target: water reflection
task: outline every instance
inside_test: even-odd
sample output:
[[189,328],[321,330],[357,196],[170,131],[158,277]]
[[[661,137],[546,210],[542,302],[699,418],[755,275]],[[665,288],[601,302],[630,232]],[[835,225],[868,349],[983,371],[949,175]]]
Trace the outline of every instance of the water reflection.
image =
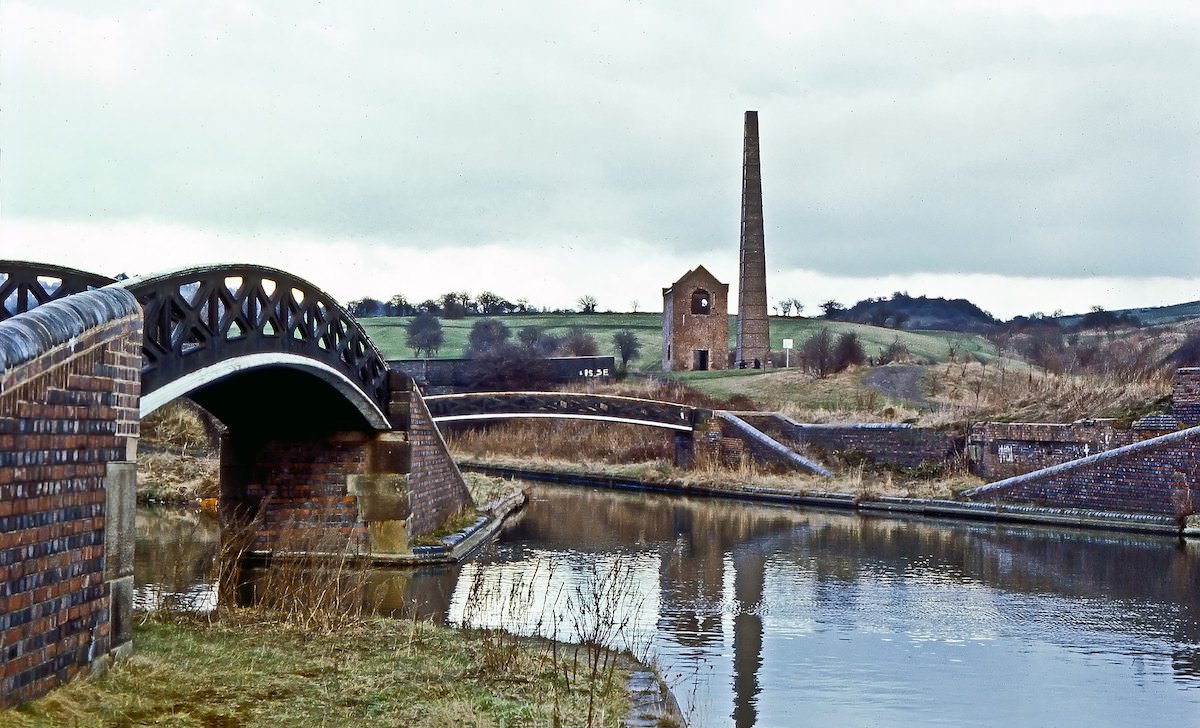
[[[1200,706],[1200,559],[1197,547],[1159,538],[1054,529],[875,518],[719,501],[539,486],[528,506],[476,560],[464,566],[377,574],[369,600],[390,614],[461,622],[468,608],[471,585],[484,581],[533,584],[541,602],[528,604],[525,613],[569,638],[569,626],[551,619],[564,596],[608,564],[625,563],[632,573],[632,641],[647,641],[698,725],[774,726],[821,721],[845,726],[921,722],[932,725],[1123,725],[1154,721],[1193,725]],[[137,571],[174,579],[176,556],[163,556],[156,571]],[[177,561],[191,564],[204,559],[183,554]]]
[[162,507],[138,508],[135,523],[135,585],[134,602],[137,609],[149,610],[162,607],[197,611],[211,609],[216,603],[216,588],[211,578],[220,548],[220,527],[216,519],[196,511]]

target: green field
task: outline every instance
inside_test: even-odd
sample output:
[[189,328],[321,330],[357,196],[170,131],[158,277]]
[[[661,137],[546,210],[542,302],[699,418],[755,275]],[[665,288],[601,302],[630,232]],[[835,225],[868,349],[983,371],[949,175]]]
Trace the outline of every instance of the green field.
[[[783,339],[792,338],[796,349],[821,328],[826,327],[835,335],[851,331],[857,335],[869,356],[877,356],[881,350],[897,339],[907,347],[914,361],[933,363],[948,361],[953,344],[959,357],[968,352],[976,359],[992,360],[996,348],[980,336],[955,332],[895,330],[867,325],[796,317],[770,317],[772,348],[780,352]],[[612,341],[613,333],[626,329],[634,331],[641,345],[641,355],[630,364],[633,371],[650,372],[661,371],[662,339],[660,313],[606,313],[602,314],[536,314],[493,317],[504,322],[511,330],[515,339],[517,331],[526,326],[541,326],[551,333],[562,335],[572,326],[581,327],[596,339],[601,355],[616,354]],[[361,325],[388,359],[412,358],[414,352],[405,345],[408,317],[361,318]],[[438,358],[456,358],[462,356],[471,326],[481,317],[468,317],[460,320],[441,319],[445,339]],[[736,335],[736,317],[729,316],[729,348],[733,351]],[[687,377],[729,376],[727,372],[688,373]]]

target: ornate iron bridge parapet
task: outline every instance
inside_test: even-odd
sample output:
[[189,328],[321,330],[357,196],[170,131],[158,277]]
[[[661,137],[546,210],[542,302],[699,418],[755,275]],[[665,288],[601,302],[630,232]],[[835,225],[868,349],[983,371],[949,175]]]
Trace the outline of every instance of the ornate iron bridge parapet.
[[281,270],[249,265],[225,265],[193,268],[129,280],[121,283],[136,295],[145,313],[142,380],[142,396],[220,362],[249,357],[292,356],[316,361],[343,375],[371,400],[382,416],[388,410],[388,368],[385,360],[356,321],[334,299],[309,282]]
[[481,393],[428,396],[424,398],[435,423],[517,418],[546,418],[587,419],[649,426],[688,432],[692,431],[700,420],[705,419],[712,412],[681,404],[617,396],[555,392],[491,392]]
[[74,294],[103,287],[114,282],[111,278],[66,267],[32,262],[0,260],[0,321],[26,312],[39,305]]
[[[206,369],[218,376],[254,366],[308,361],[339,389],[354,388],[372,404],[364,415],[374,426],[387,430],[388,368],[385,360],[353,317],[330,296],[311,283],[279,269],[240,264],[191,268],[119,281],[141,303],[145,315],[141,390],[144,406],[158,391],[166,401],[187,392],[160,391],[169,385],[178,385]],[[0,261],[0,321],[54,300],[118,282],[104,276],[55,265],[20,261]]]

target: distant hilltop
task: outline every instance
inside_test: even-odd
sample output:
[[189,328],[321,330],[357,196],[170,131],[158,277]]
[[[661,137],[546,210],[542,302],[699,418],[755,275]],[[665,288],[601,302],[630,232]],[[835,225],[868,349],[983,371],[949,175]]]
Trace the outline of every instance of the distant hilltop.
[[[825,318],[900,329],[953,331],[983,333],[1003,323],[966,299],[952,299],[911,296],[906,293],[896,292],[889,298],[867,298],[846,309],[833,300],[821,305]],[[1051,321],[1063,328],[1089,328],[1119,326],[1169,325],[1200,319],[1200,301],[1167,306],[1113,310],[1096,309],[1088,313],[1051,316],[1036,314],[1015,317],[1011,322],[1018,323],[1032,320]]]
[[841,310],[828,304],[822,306],[828,318],[839,320],[900,329],[939,330],[974,332],[984,331],[999,323],[992,315],[965,299],[930,298],[925,296],[914,297],[897,291],[889,298],[870,298],[860,301],[847,309]]

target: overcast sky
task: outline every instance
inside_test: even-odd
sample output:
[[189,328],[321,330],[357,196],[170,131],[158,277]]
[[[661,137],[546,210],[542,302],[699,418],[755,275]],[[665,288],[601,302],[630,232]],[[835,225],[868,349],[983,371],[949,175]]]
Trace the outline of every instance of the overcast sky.
[[450,290],[491,291],[544,306],[571,306],[582,292],[597,296],[601,310],[661,310],[661,289],[699,263],[736,288],[744,110],[760,115],[769,298],[796,297],[814,314],[820,301],[908,293],[969,298],[997,315],[1167,304],[1200,299],[1200,13],[1195,2],[934,2],[882,3],[352,2],[0,2],[0,258],[43,260],[112,275],[144,273],[203,262],[257,261],[298,273],[342,299],[403,293],[416,301]]

